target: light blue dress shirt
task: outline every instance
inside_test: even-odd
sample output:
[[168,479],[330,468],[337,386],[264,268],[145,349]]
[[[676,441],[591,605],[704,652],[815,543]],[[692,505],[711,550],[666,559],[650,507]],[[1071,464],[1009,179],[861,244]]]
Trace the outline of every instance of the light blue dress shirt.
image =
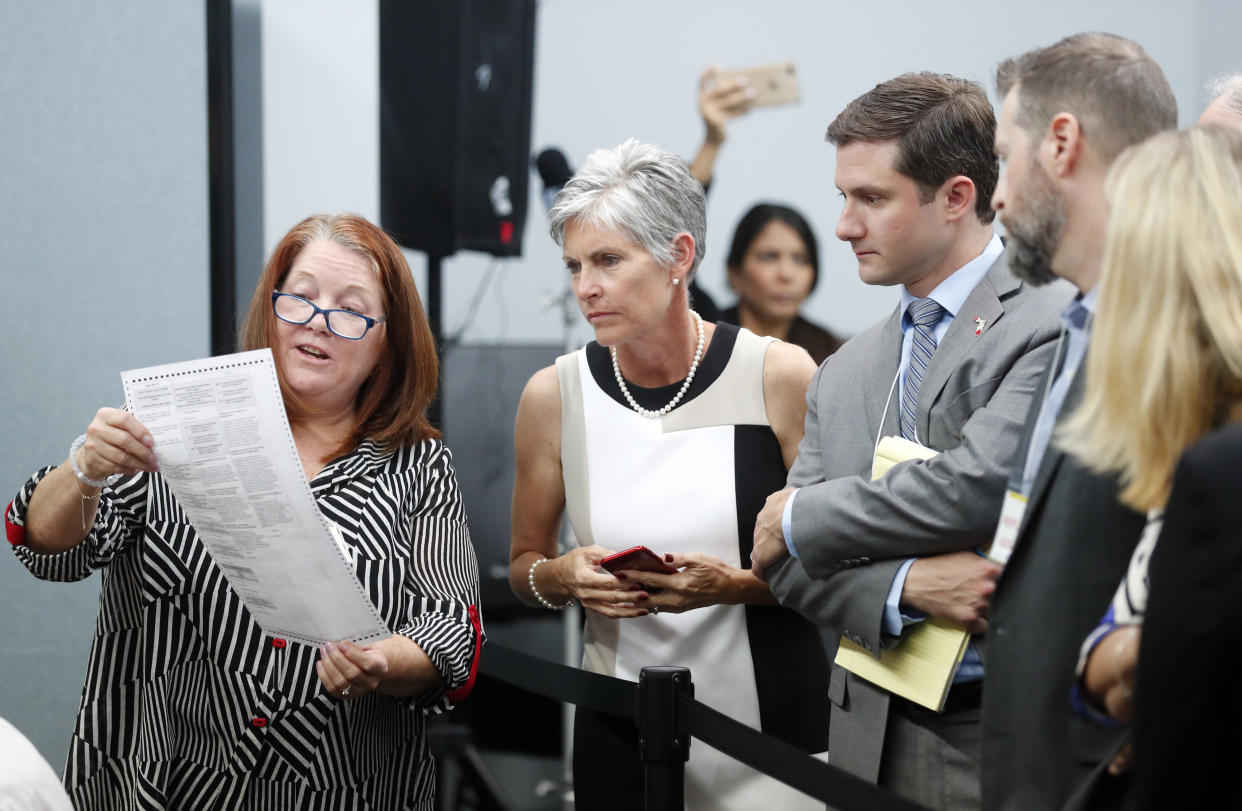
[[1022,495],[1029,497],[1034,480],[1051,441],[1052,434],[1069,389],[1085,356],[1089,342],[1091,325],[1096,305],[1098,286],[1087,293],[1076,298],[1067,307],[1061,317],[1064,328],[1061,340],[1067,341],[1064,361],[1041,405],[1028,447],[1021,484]]

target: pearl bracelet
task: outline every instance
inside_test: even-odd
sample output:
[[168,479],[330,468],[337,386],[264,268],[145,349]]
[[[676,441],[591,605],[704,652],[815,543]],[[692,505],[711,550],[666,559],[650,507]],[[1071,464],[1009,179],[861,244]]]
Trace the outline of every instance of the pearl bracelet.
[[548,561],[548,557],[536,559],[532,564],[528,572],[528,584],[531,592],[540,605],[550,610],[558,611],[563,610],[575,602],[572,596],[565,604],[559,605],[552,604],[539,592],[535,585],[535,581],[534,577],[537,566]]
[[76,438],[71,445],[69,452],[69,458],[72,471],[79,481],[93,488],[102,488],[122,478],[122,474],[113,474],[101,480],[97,480],[87,477],[79,467],[76,457],[77,452],[83,447],[86,440],[85,433]]

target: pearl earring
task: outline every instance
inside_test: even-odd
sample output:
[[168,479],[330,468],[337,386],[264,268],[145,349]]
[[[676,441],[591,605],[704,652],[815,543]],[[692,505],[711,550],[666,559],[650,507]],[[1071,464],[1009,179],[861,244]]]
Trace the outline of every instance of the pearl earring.
[[672,282],[674,286],[678,285],[680,281],[681,280],[677,278],[673,278]]

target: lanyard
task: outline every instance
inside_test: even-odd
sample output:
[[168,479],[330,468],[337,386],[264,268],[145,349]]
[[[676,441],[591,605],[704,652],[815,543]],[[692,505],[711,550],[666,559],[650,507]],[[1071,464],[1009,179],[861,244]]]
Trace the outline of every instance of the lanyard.
[[[1058,377],[1056,365],[1068,331],[1067,325],[1063,324],[1054,347],[1053,366],[1047,378],[1043,395],[1032,432],[1042,423],[1051,391]],[[1023,471],[1021,481],[1021,493],[1025,496],[1029,496],[1037,470],[1032,469],[1032,463],[1033,459],[1030,446],[1028,446],[1026,456],[1023,462]],[[1070,380],[1067,380],[1067,387],[1072,381],[1072,376],[1077,373],[1078,366],[1074,367]],[[1089,329],[1091,316],[1089,314],[1084,328]],[[1048,445],[1052,440],[1050,431],[1048,439]],[[1046,445],[1045,452],[1040,457],[1041,461],[1046,452]]]
[[[899,363],[897,374],[895,375],[889,391],[877,430],[876,436],[873,448],[873,459],[878,451],[878,447],[882,436],[884,424],[891,401],[894,392],[903,370]],[[915,427],[917,441],[917,424]]]

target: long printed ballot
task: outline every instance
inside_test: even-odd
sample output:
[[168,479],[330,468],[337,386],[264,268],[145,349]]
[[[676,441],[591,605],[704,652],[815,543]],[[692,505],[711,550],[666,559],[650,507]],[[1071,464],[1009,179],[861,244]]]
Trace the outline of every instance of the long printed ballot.
[[127,371],[122,376],[128,407],[151,433],[160,470],[203,544],[262,629],[273,636],[314,644],[345,639],[368,643],[391,635],[353,571],[340,530],[319,511],[294,444],[270,350],[261,350]]

